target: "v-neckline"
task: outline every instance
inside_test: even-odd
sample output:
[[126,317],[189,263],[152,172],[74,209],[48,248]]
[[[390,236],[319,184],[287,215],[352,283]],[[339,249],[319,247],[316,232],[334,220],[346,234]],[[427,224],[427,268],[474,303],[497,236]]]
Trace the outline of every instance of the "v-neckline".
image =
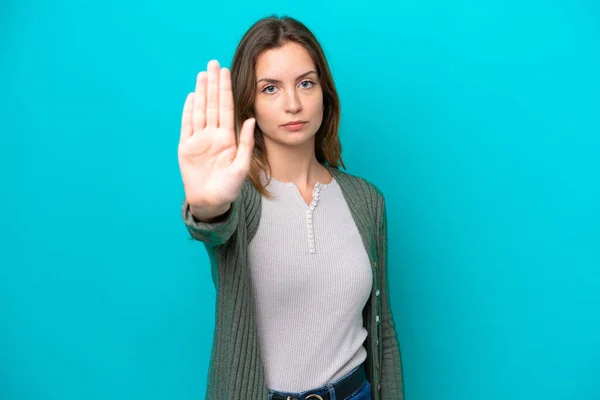
[[[335,183],[341,192],[344,199],[348,207],[361,236],[365,249],[373,257],[374,245],[373,241],[375,238],[369,229],[369,218],[365,215],[363,201],[367,200],[356,196],[356,185],[360,184],[359,178],[354,176],[335,167],[326,166],[333,178],[332,182],[327,185]],[[260,218],[261,209],[259,206],[258,211],[257,218],[248,223],[248,240],[251,241],[256,232]],[[257,201],[260,204],[263,200],[259,193],[248,180],[247,184],[250,188],[253,198],[251,202]]]
[[330,183],[324,184],[320,182],[316,182],[312,190],[311,199],[308,203],[306,201],[297,185],[293,182],[282,182],[270,176],[271,181],[277,183],[275,184],[286,186],[292,188],[299,199],[305,210],[309,210],[313,211],[317,204],[322,189],[326,188],[334,184],[335,178],[333,175]]

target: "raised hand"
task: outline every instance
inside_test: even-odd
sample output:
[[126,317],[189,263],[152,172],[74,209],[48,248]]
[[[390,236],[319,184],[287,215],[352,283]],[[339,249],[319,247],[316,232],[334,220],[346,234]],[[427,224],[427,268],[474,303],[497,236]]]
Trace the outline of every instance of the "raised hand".
[[249,171],[254,143],[254,131],[255,121],[252,117],[244,122],[240,132],[239,144],[236,143],[234,120],[233,98],[230,73],[228,69],[220,67],[218,61],[214,60],[208,63],[207,72],[203,71],[198,74],[195,91],[187,96],[183,110],[180,140],[178,148],[178,160],[186,198],[194,216],[206,219],[217,216],[225,212],[238,196]]

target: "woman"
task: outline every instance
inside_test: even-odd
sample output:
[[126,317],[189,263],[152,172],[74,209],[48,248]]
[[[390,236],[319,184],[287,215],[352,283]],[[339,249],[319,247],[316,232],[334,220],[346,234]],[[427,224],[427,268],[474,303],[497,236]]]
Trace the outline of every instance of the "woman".
[[192,237],[204,243],[211,261],[212,277],[217,291],[215,328],[206,399],[318,399],[374,399],[397,400],[403,398],[402,366],[396,332],[390,307],[386,275],[387,234],[385,205],[382,193],[370,182],[337,169],[343,165],[338,130],[340,115],[339,100],[324,53],[316,38],[303,24],[291,18],[268,17],[255,23],[240,41],[230,72],[213,60],[197,77],[196,90],[185,100],[178,156],[185,193],[182,217]]

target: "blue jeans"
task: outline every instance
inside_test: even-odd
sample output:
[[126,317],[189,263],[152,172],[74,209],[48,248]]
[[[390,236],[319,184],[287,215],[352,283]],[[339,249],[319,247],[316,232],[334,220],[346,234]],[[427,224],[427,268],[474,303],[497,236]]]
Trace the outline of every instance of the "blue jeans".
[[[302,399],[310,393],[321,395],[324,393],[329,393],[331,400],[371,400],[371,386],[368,380],[365,380],[358,390],[349,396],[343,399],[339,399],[335,397],[333,386],[359,368],[358,366],[345,376],[332,383],[326,385],[319,388],[297,393],[289,392],[282,392],[271,390],[269,390],[269,399],[271,400],[274,393],[284,397],[291,396],[294,398]],[[308,400],[314,400],[312,398]]]

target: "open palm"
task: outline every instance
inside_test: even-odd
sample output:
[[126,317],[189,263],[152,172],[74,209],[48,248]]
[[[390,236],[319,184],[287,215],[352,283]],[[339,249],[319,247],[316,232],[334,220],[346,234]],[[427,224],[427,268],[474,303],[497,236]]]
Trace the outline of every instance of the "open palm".
[[192,206],[203,207],[221,207],[235,201],[248,174],[254,143],[254,132],[255,120],[251,118],[245,121],[241,129],[239,144],[236,144],[234,120],[233,98],[230,73],[226,68],[220,68],[219,63],[214,60],[208,63],[208,72],[203,71],[198,74],[195,91],[187,96],[183,110],[180,140],[178,148],[178,160],[187,202]]

